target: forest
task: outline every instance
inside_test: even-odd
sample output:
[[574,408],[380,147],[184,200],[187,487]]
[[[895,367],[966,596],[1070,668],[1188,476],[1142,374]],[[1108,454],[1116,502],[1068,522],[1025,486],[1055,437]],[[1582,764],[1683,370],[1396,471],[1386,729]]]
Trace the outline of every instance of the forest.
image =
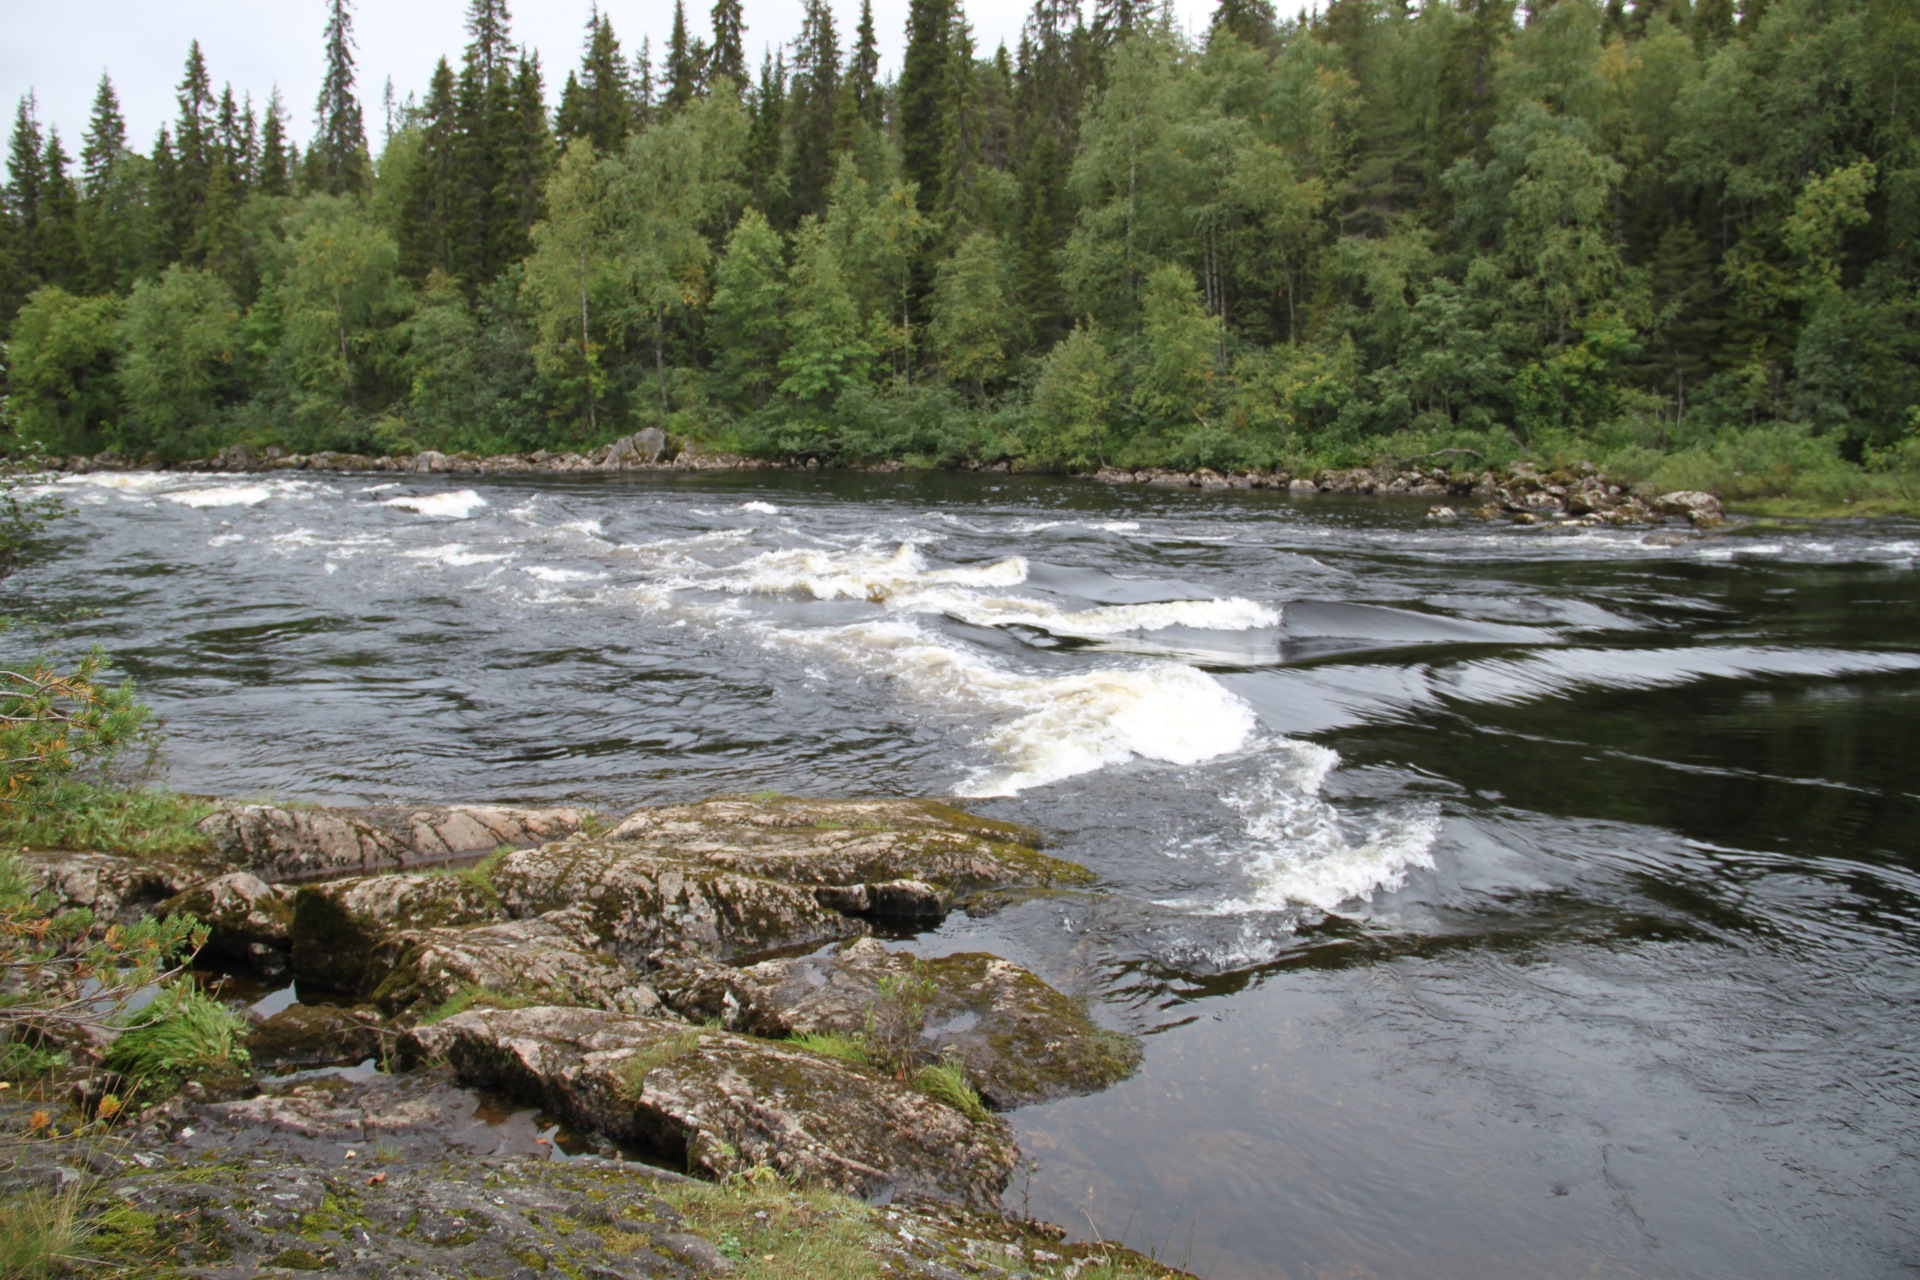
[[899,74],[883,80],[870,5],[847,33],[826,0],[807,0],[801,37],[750,67],[738,0],[717,0],[701,34],[677,4],[667,47],[629,49],[596,7],[565,78],[515,43],[506,0],[470,0],[463,48],[433,66],[427,89],[370,121],[356,82],[349,0],[328,0],[327,68],[304,151],[282,96],[219,87],[196,42],[187,52],[174,121],[138,150],[105,75],[75,154],[28,97],[14,115],[0,228],[0,305],[17,436],[58,454],[202,457],[229,443],[380,453],[585,448],[652,425],[681,440],[766,457],[1079,471],[1106,465],[1251,468],[1440,454],[1594,457],[1622,473],[1749,495],[1917,493],[1920,462],[1920,13],[1908,0],[1537,0],[1336,0],[1300,20],[1278,20],[1267,0],[1224,0],[1197,39],[1146,0],[1036,0],[1015,49],[978,47],[960,0],[913,0]]

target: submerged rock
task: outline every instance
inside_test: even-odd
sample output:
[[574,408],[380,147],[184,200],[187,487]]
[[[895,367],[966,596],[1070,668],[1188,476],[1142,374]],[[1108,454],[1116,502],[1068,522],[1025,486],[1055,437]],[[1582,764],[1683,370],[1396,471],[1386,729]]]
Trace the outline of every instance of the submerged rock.
[[1696,527],[1712,527],[1724,522],[1724,510],[1719,499],[1710,494],[1698,491],[1677,491],[1657,496],[1652,503],[1653,509],[1661,514],[1685,518]]
[[384,1058],[393,1036],[369,1013],[325,1005],[294,1004],[268,1018],[250,1031],[247,1043],[253,1069],[263,1075],[278,1075],[330,1066],[357,1064],[371,1058]]
[[813,956],[772,960],[741,968],[708,964],[671,967],[654,980],[664,999],[687,1017],[717,1019],[728,1028],[770,1038],[822,1033],[896,1040],[889,1052],[925,1060],[958,1056],[970,1081],[989,1105],[999,1110],[1106,1088],[1132,1074],[1140,1054],[1133,1040],[1096,1026],[1079,1004],[1019,965],[981,952],[927,959],[889,950],[873,939],[861,939]]
[[1000,1121],[971,1122],[956,1109],[882,1076],[806,1050],[670,1021],[575,1008],[469,1011],[406,1035],[401,1052],[412,1059],[446,1060],[464,1081],[534,1101],[577,1125],[638,1145],[710,1177],[723,1178],[764,1165],[786,1179],[868,1197],[897,1196],[933,1199],[980,1209],[995,1208],[1018,1154]]

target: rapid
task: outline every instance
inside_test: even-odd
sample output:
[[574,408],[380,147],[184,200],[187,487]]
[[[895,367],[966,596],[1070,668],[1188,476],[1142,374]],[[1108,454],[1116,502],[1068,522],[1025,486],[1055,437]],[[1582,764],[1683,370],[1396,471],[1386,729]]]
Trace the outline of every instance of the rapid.
[[764,473],[508,478],[121,473],[61,477],[56,549],[0,584],[0,612],[60,620],[40,638],[67,651],[103,644],[165,721],[165,780],[177,790],[319,802],[576,802],[615,812],[729,791],[960,797],[977,812],[1031,823],[1102,879],[1094,892],[1011,900],[906,943],[927,954],[993,950],[1084,999],[1102,1022],[1146,1037],[1143,1068],[1118,1088],[1012,1114],[1029,1166],[1007,1194],[1010,1208],[1125,1242],[1202,1276],[1893,1276],[1920,1265],[1920,522],[1834,522],[1814,528],[1544,530],[1426,523],[1423,502],[1159,490],[1008,477]]

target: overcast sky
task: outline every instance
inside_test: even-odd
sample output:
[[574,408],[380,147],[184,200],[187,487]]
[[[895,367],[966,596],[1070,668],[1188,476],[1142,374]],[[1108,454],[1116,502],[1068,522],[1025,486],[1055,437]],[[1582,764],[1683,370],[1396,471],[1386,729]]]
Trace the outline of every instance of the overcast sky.
[[[326,0],[52,0],[0,0],[0,99],[10,131],[16,102],[30,90],[36,95],[42,128],[57,125],[70,155],[77,154],[100,74],[109,72],[127,117],[131,144],[146,152],[158,128],[176,115],[174,94],[191,40],[200,39],[216,91],[230,81],[237,97],[250,92],[261,107],[277,83],[288,106],[293,134],[303,142],[310,131],[321,72]],[[390,75],[399,98],[423,92],[438,56],[458,64],[467,0],[361,0],[354,12],[359,89],[373,146],[381,145],[383,87]],[[514,37],[539,50],[551,102],[579,59],[590,0],[511,0]],[[672,22],[671,0],[601,0],[629,58],[650,34],[657,67]],[[800,0],[743,0],[747,49],[756,68],[763,46],[787,43],[799,32]],[[1032,0],[967,0],[966,9],[983,55],[1004,40],[1012,49]],[[873,0],[886,75],[898,70],[909,0]],[[1217,0],[1174,0],[1175,17],[1191,30],[1202,30]],[[859,0],[836,0],[834,6],[843,49],[850,44]],[[710,0],[688,0],[689,26],[695,36],[705,38]]]

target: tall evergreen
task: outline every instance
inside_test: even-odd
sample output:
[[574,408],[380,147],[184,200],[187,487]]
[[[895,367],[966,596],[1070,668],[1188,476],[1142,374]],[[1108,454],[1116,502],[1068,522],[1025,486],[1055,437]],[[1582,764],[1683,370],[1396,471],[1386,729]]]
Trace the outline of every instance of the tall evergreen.
[[681,109],[701,91],[705,51],[700,42],[689,37],[686,25],[684,0],[676,0],[666,65],[663,70],[665,85],[663,105],[669,112]]
[[744,90],[748,82],[743,41],[745,32],[740,0],[715,0],[710,16],[713,44],[707,62],[708,81],[721,77],[728,78]]
[[785,107],[786,76],[784,63],[780,55],[770,53],[764,56],[757,88],[753,96],[753,115],[750,123],[744,162],[751,204],[762,211],[771,225],[778,229],[790,229],[793,224],[782,165]]
[[1270,0],[1220,0],[1212,19],[1210,30],[1214,32],[1226,31],[1251,46],[1264,47],[1272,40],[1275,30],[1275,13]]
[[79,196],[68,168],[70,161],[56,128],[50,128],[42,157],[41,170],[43,185],[40,204],[37,251],[40,276],[45,283],[60,285],[70,290],[83,289],[87,273],[81,235]]
[[595,9],[590,17],[587,44],[579,74],[569,76],[554,127],[562,143],[573,138],[585,138],[601,153],[609,152],[621,145],[634,126],[634,103],[618,41],[609,19]]
[[949,70],[949,41],[955,0],[911,0],[905,53],[897,86],[898,118],[904,176],[918,186],[921,200],[928,208],[937,203],[943,135],[943,93]]
[[787,188],[794,218],[824,212],[833,171],[840,64],[840,53],[831,10],[825,0],[806,0],[801,33],[794,43],[794,66],[786,104],[786,124],[791,142],[787,170]]
[[42,218],[46,195],[45,142],[38,123],[36,98],[31,92],[20,99],[8,149],[8,180],[4,190],[4,210],[9,249],[5,280],[0,282],[0,306],[8,318],[28,293],[44,280],[41,246]]
[[419,118],[420,148],[417,162],[410,172],[398,234],[401,272],[417,280],[437,271],[453,277],[459,266],[457,226],[459,218],[460,121],[455,75],[444,57],[436,64]]
[[464,58],[465,65],[476,75],[483,89],[491,89],[496,83],[509,80],[513,72],[513,48],[511,40],[511,17],[506,0],[469,0],[465,26],[469,39]]
[[307,156],[312,188],[332,195],[355,194],[367,189],[370,173],[362,109],[354,92],[355,76],[349,0],[330,0],[328,20],[325,29],[326,67],[316,105],[316,129]]
[[169,258],[192,254],[204,210],[216,152],[215,102],[206,63],[198,40],[193,40],[190,47],[181,82],[176,89],[178,112],[172,136],[175,167],[171,198],[162,215]]
[[84,135],[81,156],[82,181],[89,194],[102,190],[126,149],[126,124],[109,75],[103,73],[96,91],[88,128]]
[[271,197],[286,196],[290,191],[291,161],[286,134],[287,112],[279,91],[276,85],[270,92],[267,111],[261,131],[259,157],[256,167],[255,187],[260,194]]
[[862,0],[860,21],[857,27],[855,43],[848,60],[844,85],[850,120],[862,121],[876,129],[882,127],[884,111],[884,93],[879,82],[880,56],[870,0]]

